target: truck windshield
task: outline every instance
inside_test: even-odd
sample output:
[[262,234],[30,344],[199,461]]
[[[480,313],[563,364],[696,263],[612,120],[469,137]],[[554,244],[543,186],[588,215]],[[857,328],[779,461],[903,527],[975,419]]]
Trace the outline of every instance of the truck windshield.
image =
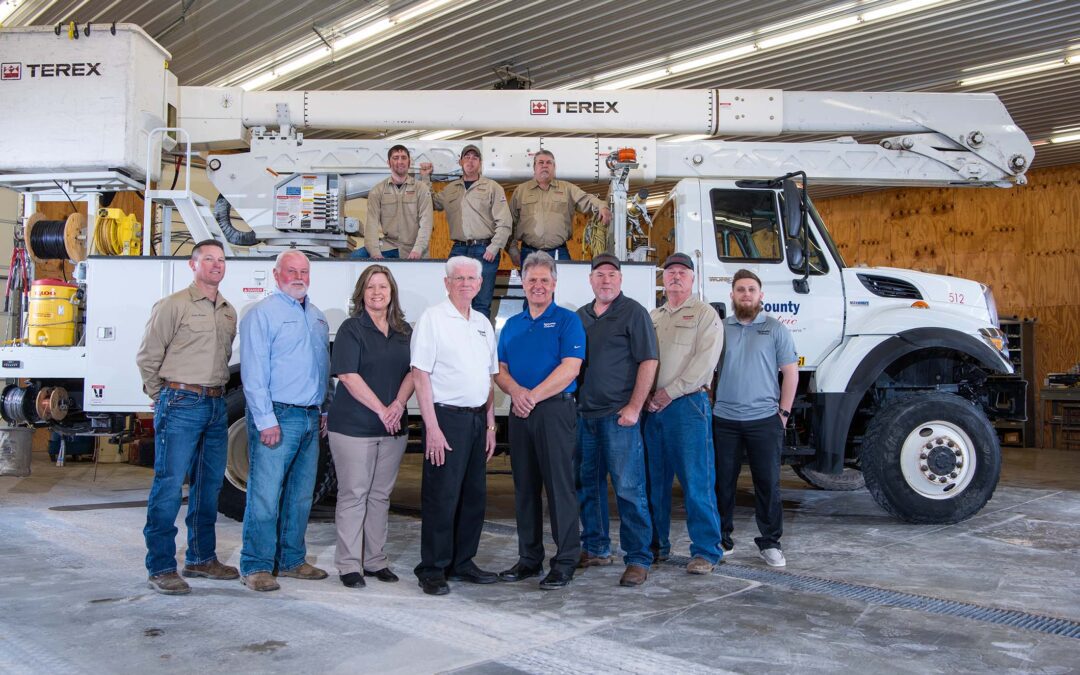
[[838,267],[843,268],[847,266],[829,232],[812,201],[809,201],[809,214],[817,228],[815,228],[820,235],[825,245],[826,249],[830,252]]
[[775,194],[772,190],[712,189],[710,194],[718,257],[722,260],[740,261],[747,260],[758,262],[779,262],[783,260],[779,231],[779,219]]

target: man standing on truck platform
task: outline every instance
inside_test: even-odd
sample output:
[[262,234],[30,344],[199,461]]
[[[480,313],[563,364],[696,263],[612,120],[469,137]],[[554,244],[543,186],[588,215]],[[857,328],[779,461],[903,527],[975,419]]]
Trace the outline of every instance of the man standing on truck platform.
[[[779,479],[783,441],[799,379],[796,350],[791,334],[783,324],[763,312],[763,295],[760,278],[750,270],[740,269],[734,275],[731,295],[733,314],[724,320],[724,355],[721,363],[712,418],[717,477],[716,486],[721,525],[721,545],[726,554],[733,550],[733,516],[736,488],[744,453],[750,466],[754,489],[756,522],[761,536],[754,538],[760,555],[770,567],[782,567],[787,564],[779,543],[782,532],[782,509]],[[778,384],[777,371],[783,383]]]
[[189,263],[194,275],[193,284],[159,301],[153,308],[136,360],[146,394],[154,400],[155,456],[154,478],[148,500],[145,533],[149,587],[159,593],[177,595],[190,593],[190,587],[176,572],[175,521],[180,509],[185,476],[191,476],[187,518],[188,542],[182,575],[220,580],[237,579],[239,571],[217,560],[215,528],[218,498],[226,463],[228,426],[223,392],[229,378],[229,363],[237,325],[237,311],[217,290],[225,274],[226,262],[223,246],[212,238],[195,244]]
[[388,164],[392,175],[369,190],[364,232],[364,246],[353,252],[349,258],[360,259],[402,258],[417,259],[426,256],[432,229],[432,204],[430,183],[418,181],[410,175],[411,158],[408,148],[399,144],[391,147],[388,153]]
[[241,322],[241,374],[246,400],[250,463],[240,565],[244,585],[256,591],[272,591],[280,588],[273,576],[315,580],[326,578],[328,573],[306,562],[305,536],[317,474],[321,435],[327,433],[325,409],[329,371],[329,328],[325,316],[309,298],[310,264],[305,255],[296,249],[279,253],[273,272],[279,290],[255,304]]
[[578,567],[611,565],[609,529],[607,476],[610,472],[615,491],[620,519],[620,540],[626,566],[619,583],[624,586],[638,586],[646,581],[652,560],[649,548],[652,532],[648,503],[644,449],[639,421],[642,408],[655,379],[658,354],[655,332],[645,307],[621,292],[622,277],[620,261],[616,256],[604,253],[593,258],[590,282],[596,299],[578,309],[586,334],[586,356],[578,391],[578,432],[579,498],[582,527],[582,550]]
[[[466,256],[480,261],[482,266],[482,284],[472,303],[472,307],[487,317],[491,317],[491,306],[501,253],[512,233],[512,218],[503,188],[495,181],[481,175],[481,152],[477,145],[469,144],[463,148],[459,160],[462,171],[462,178],[449,183],[439,192],[433,194],[434,208],[446,212],[452,246],[450,256]],[[421,177],[427,180],[433,171],[431,163],[421,163]]]
[[579,509],[575,492],[574,465],[577,414],[575,397],[576,382],[585,354],[585,333],[579,317],[572,311],[554,303],[557,274],[555,259],[541,250],[526,258],[523,269],[523,282],[527,303],[525,310],[507,321],[500,335],[498,353],[500,369],[495,381],[511,398],[512,409],[508,419],[519,555],[517,563],[499,575],[501,581],[514,582],[540,575],[544,559],[541,488],[546,491],[552,534],[557,548],[547,575],[539,584],[540,589],[551,590],[569,585],[580,556]]
[[496,435],[492,376],[499,371],[493,325],[471,305],[482,283],[481,263],[472,257],[456,256],[447,260],[445,281],[448,299],[427,309],[416,324],[411,343],[411,363],[418,402],[424,425],[423,435],[425,448],[421,492],[421,560],[414,570],[424,594],[443,595],[449,593],[448,580],[482,584],[497,583],[497,574],[480,569],[474,561],[483,527],[486,502],[486,464],[494,454]]
[[514,222],[514,230],[508,246],[508,252],[516,267],[520,266],[522,261],[535,251],[542,250],[558,260],[570,260],[570,255],[566,243],[573,235],[573,218],[576,211],[600,217],[605,225],[610,223],[611,213],[607,206],[596,197],[585,192],[574,184],[556,179],[555,174],[556,167],[554,154],[548,150],[538,150],[533,157],[534,178],[516,187],[510,201],[510,209]]
[[656,560],[664,560],[670,553],[670,525],[673,476],[677,476],[683,491],[692,560],[687,564],[687,573],[708,575],[722,558],[720,525],[715,496],[715,462],[712,444],[708,394],[706,390],[721,354],[723,343],[723,331],[718,314],[709,304],[694,296],[694,264],[689,255],[676,252],[663,263],[663,280],[666,303],[650,311],[659,346],[659,365],[655,389],[648,401],[644,427],[649,483],[649,494]]

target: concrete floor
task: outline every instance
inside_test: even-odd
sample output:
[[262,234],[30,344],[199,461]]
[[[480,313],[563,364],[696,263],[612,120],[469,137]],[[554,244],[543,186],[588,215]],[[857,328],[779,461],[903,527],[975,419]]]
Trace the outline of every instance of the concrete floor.
[[[146,589],[141,530],[151,470],[122,464],[93,465],[75,462],[58,469],[37,451],[30,478],[0,477],[0,672],[96,673],[163,672],[500,672],[567,673],[598,672],[972,672],[976,671],[1066,673],[1080,669],[1080,639],[791,588],[785,581],[803,575],[1080,621],[1080,453],[1009,450],[1001,484],[991,503],[976,517],[955,526],[911,526],[886,517],[865,492],[829,493],[809,489],[787,469],[784,476],[786,573],[762,581],[746,579],[765,567],[753,553],[753,521],[749,483],[742,484],[736,526],[736,553],[710,577],[690,577],[677,563],[658,565],[642,589],[619,588],[621,565],[585,571],[565,591],[539,592],[533,581],[480,587],[454,583],[451,595],[437,599],[421,594],[409,572],[418,560],[419,522],[409,512],[418,502],[418,456],[407,456],[395,496],[388,550],[403,581],[350,591],[331,578],[317,583],[283,579],[281,592],[255,595],[236,582],[194,581],[191,596],[165,597]],[[488,569],[501,570],[516,561],[509,475],[490,475],[488,519],[477,562]],[[308,530],[309,561],[333,571],[334,527],[323,514],[316,514]],[[223,518],[218,525],[219,557],[235,566],[239,556],[241,524]],[[672,523],[676,555],[688,552],[683,512]],[[492,469],[506,470],[506,461],[496,457]]]

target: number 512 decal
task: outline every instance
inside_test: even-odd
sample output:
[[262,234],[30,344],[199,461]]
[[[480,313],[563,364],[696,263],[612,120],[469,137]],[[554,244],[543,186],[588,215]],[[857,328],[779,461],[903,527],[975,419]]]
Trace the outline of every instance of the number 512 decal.
[[961,293],[951,292],[948,295],[948,299],[949,303],[964,304],[965,295]]

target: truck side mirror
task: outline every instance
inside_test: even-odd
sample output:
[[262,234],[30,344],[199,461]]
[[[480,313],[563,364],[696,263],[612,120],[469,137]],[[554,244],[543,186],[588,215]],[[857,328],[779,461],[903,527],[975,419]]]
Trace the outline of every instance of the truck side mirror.
[[799,239],[793,238],[789,238],[786,245],[786,250],[789,266],[793,270],[798,270],[803,267],[805,260],[805,253],[803,249],[802,243]]
[[785,218],[785,231],[788,238],[797,238],[800,236],[803,224],[802,213],[802,194],[800,189],[793,179],[786,179],[783,183],[783,190]]

